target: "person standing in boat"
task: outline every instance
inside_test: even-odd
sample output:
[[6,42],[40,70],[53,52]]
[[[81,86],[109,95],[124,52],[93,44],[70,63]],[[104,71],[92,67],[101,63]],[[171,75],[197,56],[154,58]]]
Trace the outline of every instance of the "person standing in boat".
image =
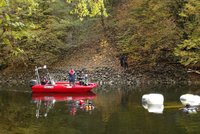
[[70,84],[71,85],[75,85],[76,74],[75,73],[74,69],[70,69],[68,76],[68,77]]
[[87,86],[88,86],[88,74],[85,74],[84,77],[84,85]]

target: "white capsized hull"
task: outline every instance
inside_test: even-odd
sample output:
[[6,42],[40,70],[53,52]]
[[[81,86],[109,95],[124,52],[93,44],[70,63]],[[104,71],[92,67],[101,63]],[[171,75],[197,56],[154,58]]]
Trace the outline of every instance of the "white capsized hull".
[[185,94],[180,96],[180,100],[183,105],[185,105],[189,104],[191,106],[199,106],[200,104],[200,96],[198,95],[189,94]]

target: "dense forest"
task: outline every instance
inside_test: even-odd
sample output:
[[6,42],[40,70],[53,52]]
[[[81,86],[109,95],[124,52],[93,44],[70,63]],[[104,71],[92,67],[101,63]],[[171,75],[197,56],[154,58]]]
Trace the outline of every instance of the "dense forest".
[[38,65],[43,65],[44,61],[48,61],[48,65],[56,62],[72,48],[78,48],[84,44],[89,44],[93,47],[92,41],[97,44],[102,37],[113,47],[117,50],[116,56],[123,54],[128,55],[128,60],[130,69],[140,65],[145,69],[150,70],[164,64],[172,65],[181,63],[184,67],[196,67],[198,69],[200,61],[200,0],[112,0],[14,0],[0,0],[0,67],[1,71],[9,68],[18,67],[28,67]]

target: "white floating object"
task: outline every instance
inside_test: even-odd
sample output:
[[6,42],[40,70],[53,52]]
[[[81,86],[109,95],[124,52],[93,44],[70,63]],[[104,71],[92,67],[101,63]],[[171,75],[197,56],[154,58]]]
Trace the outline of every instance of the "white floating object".
[[163,105],[164,101],[164,98],[162,94],[154,93],[150,93],[152,94],[146,94],[142,96],[142,102],[144,102],[150,104],[154,104]]
[[163,113],[164,107],[163,102],[164,104],[164,98],[162,94],[154,93],[150,93],[152,94],[146,94],[142,96],[142,105],[146,110],[147,108],[148,112],[152,113],[156,113],[160,114]]
[[191,94],[185,94],[181,96],[180,95],[180,100],[183,105],[185,105],[189,104],[191,106],[196,106],[200,105],[200,96]]

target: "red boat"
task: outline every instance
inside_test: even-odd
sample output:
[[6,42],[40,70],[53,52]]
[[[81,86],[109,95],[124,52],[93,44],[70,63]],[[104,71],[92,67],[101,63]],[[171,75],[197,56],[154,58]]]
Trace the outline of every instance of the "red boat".
[[[69,85],[71,84],[68,82],[62,81],[58,82],[54,82],[54,81],[50,75],[46,66],[45,64],[44,67],[35,67],[36,77],[37,75],[36,80],[32,80],[30,81],[30,85],[32,88],[32,92],[35,93],[52,93],[82,93],[91,91],[91,90],[97,86],[98,85],[94,83],[90,83],[86,82],[86,83],[77,82],[73,85]],[[47,72],[48,79],[49,80],[44,82],[46,83],[42,83],[40,79],[39,70],[42,69],[46,69],[48,73]]]
[[78,82],[74,83],[76,84],[71,86],[68,82],[57,82],[54,84],[47,84],[43,85],[41,84],[37,84],[33,86],[32,87],[32,91],[33,93],[38,92],[42,93],[43,92],[48,93],[52,92],[57,93],[82,93],[91,91],[93,88],[97,87],[97,84],[93,83],[89,83],[88,85],[82,85]]

